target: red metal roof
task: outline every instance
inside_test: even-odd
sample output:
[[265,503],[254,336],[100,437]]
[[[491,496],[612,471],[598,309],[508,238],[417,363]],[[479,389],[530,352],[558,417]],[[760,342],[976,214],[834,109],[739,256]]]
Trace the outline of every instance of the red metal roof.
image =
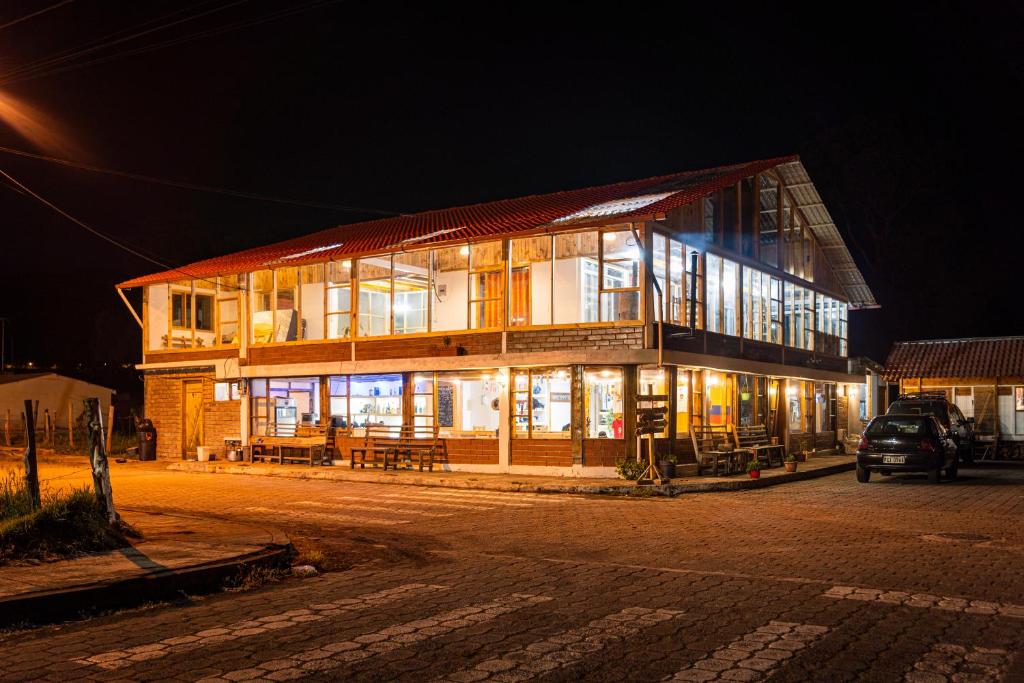
[[889,381],[897,381],[901,379],[924,377],[997,377],[1024,376],[1024,337],[977,338],[897,342],[893,347],[886,362],[885,378]]
[[[293,265],[378,253],[404,244],[409,247],[450,242],[477,241],[547,228],[554,224],[576,227],[623,222],[665,212],[689,203],[751,175],[798,159],[796,155],[673,174],[607,185],[398,216],[339,226],[285,241],[193,263],[174,269],[143,276],[121,283],[118,287],[127,288],[189,278],[203,278],[247,272],[282,264]],[[620,212],[604,212],[599,216],[567,219],[577,213],[604,203],[629,200],[650,195],[662,195],[649,202],[625,203]]]

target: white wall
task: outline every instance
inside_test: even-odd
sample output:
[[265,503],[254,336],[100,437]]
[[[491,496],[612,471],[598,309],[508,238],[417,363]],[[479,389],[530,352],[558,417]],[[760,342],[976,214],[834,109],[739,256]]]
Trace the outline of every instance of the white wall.
[[[468,310],[468,279],[466,270],[435,273],[435,290],[439,295],[432,300],[433,312],[432,330],[436,331],[457,330],[466,330],[468,326],[467,314]],[[444,296],[440,294],[442,288],[445,292]]]
[[324,283],[314,283],[312,284],[303,284],[301,288],[301,306],[302,318],[305,323],[306,334],[305,339],[320,340],[324,338]]
[[147,295],[146,322],[148,329],[148,341],[147,348],[152,350],[165,349],[163,337],[168,334],[168,285],[162,284],[149,286]]
[[531,325],[542,325],[551,324],[551,277],[552,269],[550,261],[546,262],[536,262],[530,264],[531,290]]
[[21,415],[24,410],[24,399],[39,400],[38,417],[40,429],[44,418],[44,411],[48,409],[55,425],[66,429],[68,405],[70,401],[76,421],[84,412],[84,399],[89,398],[99,398],[105,423],[112,393],[110,389],[78,380],[57,375],[45,375],[14,382],[0,383],[0,430],[8,410],[10,410],[12,431],[21,431]]
[[580,309],[582,281],[581,272],[581,261],[578,257],[571,259],[556,259],[554,267],[554,280],[553,284],[555,296],[554,324],[579,323],[583,314]]

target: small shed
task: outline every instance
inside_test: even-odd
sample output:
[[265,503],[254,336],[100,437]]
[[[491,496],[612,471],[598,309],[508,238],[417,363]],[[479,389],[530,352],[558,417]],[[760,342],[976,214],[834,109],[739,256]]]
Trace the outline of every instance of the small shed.
[[113,389],[66,376],[53,372],[13,374],[0,374],[0,431],[4,422],[10,417],[10,428],[14,433],[22,430],[22,417],[25,399],[39,402],[37,414],[41,429],[44,416],[48,410],[56,426],[66,427],[70,408],[74,420],[80,421],[85,409],[84,402],[86,398],[98,398],[105,417],[112,399]]
[[1024,336],[926,340],[898,342],[893,347],[885,364],[887,381],[899,382],[901,392],[928,391],[944,391],[948,399],[956,404],[967,417],[974,417],[978,433],[994,435],[1004,440],[1024,440]]

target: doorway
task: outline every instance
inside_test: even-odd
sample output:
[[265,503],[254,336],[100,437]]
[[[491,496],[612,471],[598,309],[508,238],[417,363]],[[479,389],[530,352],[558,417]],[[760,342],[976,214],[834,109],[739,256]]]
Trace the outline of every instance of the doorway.
[[203,384],[201,380],[183,382],[182,447],[182,459],[187,459],[196,455],[196,447],[203,444]]

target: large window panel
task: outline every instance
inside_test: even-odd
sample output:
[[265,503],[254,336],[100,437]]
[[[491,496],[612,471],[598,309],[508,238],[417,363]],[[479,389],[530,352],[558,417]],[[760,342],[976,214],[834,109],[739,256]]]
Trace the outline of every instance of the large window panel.
[[706,305],[707,329],[712,332],[722,332],[721,319],[722,301],[720,285],[723,270],[721,257],[711,254],[706,254],[706,261],[707,274]]
[[278,342],[295,341],[298,337],[298,307],[299,303],[298,284],[298,268],[293,267],[279,269],[274,271],[276,286],[275,326],[274,341]]
[[606,231],[602,234],[601,299],[601,321],[631,321],[640,319],[640,267],[641,251],[631,231]]
[[320,340],[324,339],[325,269],[325,264],[314,264],[301,267],[300,272],[301,290],[299,299],[301,316],[300,335],[301,340]]
[[[640,395],[668,395],[668,370],[664,367],[659,368],[655,367],[640,367],[638,370],[638,380],[637,393]],[[657,437],[667,437],[668,433],[667,426],[668,417],[666,413],[666,428],[654,435]]]
[[331,376],[329,380],[329,410],[332,426],[339,429],[348,429],[351,425],[349,410],[349,378],[345,376]]
[[391,278],[392,272],[390,255],[383,255],[358,260],[358,281],[359,295],[358,302],[359,324],[359,336],[366,337],[391,335]]
[[[654,313],[654,320],[659,321],[665,319],[665,313],[669,310],[670,300],[668,289],[668,272],[669,268],[668,257],[668,239],[665,235],[658,233],[653,233],[652,270],[654,278],[657,283],[662,295],[660,300],[656,289],[652,288],[651,295],[653,301],[651,307]],[[663,309],[659,309],[659,299],[663,305]]]
[[503,257],[502,252],[504,244],[500,241],[471,244],[470,261],[470,329],[487,329],[501,327],[504,285]]
[[511,240],[511,289],[509,297],[509,326],[547,325],[552,323],[552,259],[553,239],[551,235]]
[[587,438],[604,438],[621,439],[625,438],[623,415],[624,411],[623,372],[620,367],[587,367],[584,374],[584,409],[586,426],[585,433]]
[[408,334],[428,331],[427,313],[430,266],[430,251],[417,251],[394,254],[393,277],[394,303],[393,307],[394,319],[394,334]]
[[458,246],[432,250],[432,289],[433,293],[431,330],[436,331],[459,331],[468,329],[468,309],[469,257],[470,249],[468,245]]
[[326,314],[325,321],[328,339],[345,339],[351,337],[352,309],[351,287],[352,265],[351,260],[329,262],[326,266]]
[[240,307],[242,284],[241,276],[233,275],[218,278],[217,311],[217,345],[239,345],[240,321]]
[[500,421],[497,403],[503,391],[503,385],[498,375],[493,372],[477,372],[438,372],[435,376],[437,387],[437,419],[440,433],[446,436],[461,437],[495,437]]
[[724,259],[722,273],[722,302],[723,320],[722,329],[725,334],[735,336],[739,335],[738,324],[739,309],[738,302],[739,274],[739,266],[734,262]]
[[403,382],[401,374],[384,374],[380,375],[354,375],[349,378],[349,405],[352,427],[363,428],[367,426],[381,426],[398,427],[402,425],[402,404]]
[[668,288],[666,294],[667,320],[672,323],[682,325],[686,324],[687,307],[684,292],[687,265],[685,258],[686,249],[683,244],[674,240],[669,240],[669,261]]
[[274,341],[274,276],[271,270],[261,270],[252,274],[250,279],[252,319],[251,323],[253,343],[269,343]]
[[512,388],[513,438],[557,438],[568,439],[571,435],[571,376],[569,367],[518,369],[512,371]]
[[554,324],[593,322],[599,321],[598,302],[598,232],[589,232],[555,235],[555,254],[553,284],[553,289],[557,294],[554,298]]

